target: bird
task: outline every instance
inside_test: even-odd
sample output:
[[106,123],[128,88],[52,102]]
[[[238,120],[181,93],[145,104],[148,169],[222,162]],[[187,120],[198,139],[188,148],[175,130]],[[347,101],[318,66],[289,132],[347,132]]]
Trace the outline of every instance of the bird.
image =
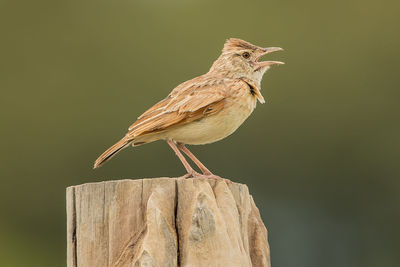
[[[280,65],[285,63],[278,61],[259,61],[261,57],[270,53],[283,50],[279,47],[271,47],[265,48],[257,46],[238,38],[230,38],[225,41],[221,55],[215,60],[207,73],[182,83],[173,89],[169,95],[151,107],[141,115],[137,119],[129,128],[125,136],[99,156],[93,166],[97,169],[123,149],[131,145],[135,147],[159,140],[165,140],[179,158],[187,172],[183,177],[188,178],[221,178],[214,174],[198,159],[188,149],[185,145],[200,145],[209,144],[220,140],[234,133],[250,115],[256,107],[257,102],[266,103],[261,93],[261,81],[264,74],[272,65]],[[185,154],[199,168],[202,173],[195,171],[181,152]]]

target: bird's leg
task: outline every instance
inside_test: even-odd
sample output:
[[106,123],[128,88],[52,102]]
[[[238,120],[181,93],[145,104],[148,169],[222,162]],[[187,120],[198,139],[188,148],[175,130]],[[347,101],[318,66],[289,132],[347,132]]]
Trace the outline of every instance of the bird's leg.
[[190,165],[182,154],[177,147],[174,141],[170,140],[167,140],[167,142],[178,157],[184,166],[187,172],[187,175],[185,175],[185,178],[197,176],[198,174]]
[[[221,177],[213,174],[213,173],[206,168],[204,164],[201,163],[199,159],[198,159],[187,149],[183,143],[177,143],[178,148],[186,154],[199,168],[203,173],[203,175],[199,175],[198,178],[220,179],[221,179]],[[226,181],[225,182],[230,183],[232,182],[228,179],[222,179]]]
[[205,165],[201,163],[199,159],[198,159],[187,149],[183,143],[177,143],[177,147],[187,155],[199,168],[203,173],[205,175],[212,175],[211,171],[208,170]]

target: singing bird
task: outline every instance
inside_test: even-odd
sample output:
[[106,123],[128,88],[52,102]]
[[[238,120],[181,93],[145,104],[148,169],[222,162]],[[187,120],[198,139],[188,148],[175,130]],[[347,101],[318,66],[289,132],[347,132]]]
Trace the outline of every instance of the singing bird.
[[[188,173],[183,177],[216,178],[221,178],[211,173],[184,145],[194,145],[209,144],[220,140],[235,132],[238,128],[249,116],[256,107],[257,100],[261,103],[265,102],[260,90],[261,79],[270,66],[285,63],[278,61],[258,61],[261,57],[272,52],[283,50],[279,47],[262,48],[240,39],[232,38],[226,41],[221,54],[207,73],[178,85],[169,95],[146,111],[130,126],[127,134],[119,141],[108,149],[95,161],[94,168],[98,167],[111,158],[124,148],[130,145],[134,147],[159,140],[165,140],[173,150],[181,161]],[[181,151],[189,157],[201,170],[202,174],[195,171],[186,160]]]

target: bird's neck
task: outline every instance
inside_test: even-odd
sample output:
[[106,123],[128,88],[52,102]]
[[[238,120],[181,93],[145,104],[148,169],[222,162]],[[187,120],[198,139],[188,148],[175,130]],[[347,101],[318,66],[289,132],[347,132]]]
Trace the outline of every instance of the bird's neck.
[[227,70],[221,69],[210,69],[210,71],[206,74],[207,76],[224,78],[235,79],[244,79],[251,82],[253,84],[260,88],[261,81],[263,76],[262,73],[256,73],[254,74],[250,73],[245,73],[238,71]]
[[216,60],[211,67],[207,75],[220,77],[223,78],[239,79],[244,77],[248,80],[252,80],[255,84],[260,85],[263,76],[265,72],[269,68],[265,68],[261,70],[255,71],[251,68],[247,68],[240,64],[234,64],[222,56]]

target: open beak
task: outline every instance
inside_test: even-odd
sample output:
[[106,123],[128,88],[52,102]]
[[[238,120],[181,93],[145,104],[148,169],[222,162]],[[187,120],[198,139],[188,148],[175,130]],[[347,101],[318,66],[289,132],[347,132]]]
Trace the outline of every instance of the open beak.
[[257,69],[255,70],[258,70],[265,67],[273,65],[280,65],[285,63],[278,61],[264,61],[258,62],[259,59],[263,56],[273,52],[279,51],[283,51],[283,49],[279,47],[271,47],[267,48],[263,48],[263,53],[256,59]]

